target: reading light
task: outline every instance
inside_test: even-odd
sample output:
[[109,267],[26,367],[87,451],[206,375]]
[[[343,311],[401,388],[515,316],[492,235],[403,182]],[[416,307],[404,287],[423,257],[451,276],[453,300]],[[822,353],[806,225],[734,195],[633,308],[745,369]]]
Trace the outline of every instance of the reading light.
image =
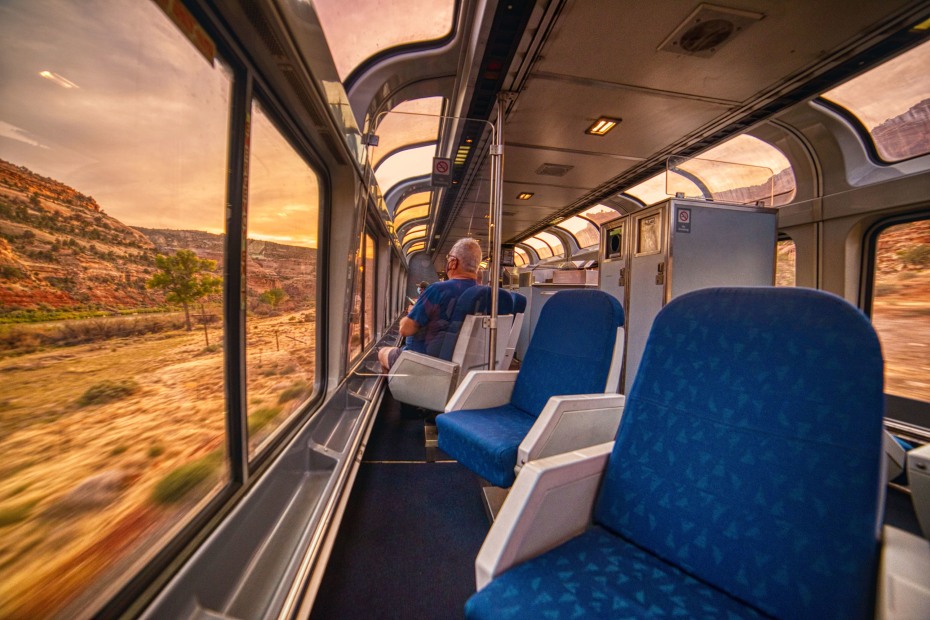
[[517,195],[517,199],[522,200],[528,200],[535,194],[533,193],[527,192],[523,192]]
[[584,132],[591,135],[596,135],[603,136],[615,127],[622,120],[617,118],[600,117],[600,118]]

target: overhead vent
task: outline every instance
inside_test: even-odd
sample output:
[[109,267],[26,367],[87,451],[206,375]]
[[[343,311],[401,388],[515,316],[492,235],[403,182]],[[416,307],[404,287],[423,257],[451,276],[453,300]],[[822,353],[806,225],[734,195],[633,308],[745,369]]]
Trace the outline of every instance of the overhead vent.
[[562,177],[571,170],[575,166],[548,163],[544,163],[536,170],[536,174],[540,175],[549,176]]
[[760,13],[707,4],[701,4],[659,46],[658,50],[701,57],[711,57],[724,45],[752,24],[762,19],[764,15]]

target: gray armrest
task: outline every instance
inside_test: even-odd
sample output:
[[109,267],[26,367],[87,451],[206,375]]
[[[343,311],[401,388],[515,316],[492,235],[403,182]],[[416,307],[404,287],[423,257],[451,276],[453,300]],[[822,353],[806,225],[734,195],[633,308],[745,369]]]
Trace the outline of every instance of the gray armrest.
[[509,403],[516,380],[518,371],[473,371],[468,374],[455,391],[445,408],[445,412],[467,409],[481,409],[499,406]]
[[457,364],[423,354],[404,350],[390,370],[388,377],[388,384],[393,397],[398,401],[434,411],[442,411],[457,381],[459,369]]
[[930,611],[930,549],[926,540],[893,527],[884,526],[882,532],[882,543],[877,606],[875,617],[881,620],[915,620],[919,618],[927,618]]
[[613,442],[531,462],[524,467],[511,489],[478,554],[475,565],[477,589],[481,589],[496,576],[513,566],[555,547],[584,531],[590,523],[594,503]]
[[626,396],[615,394],[586,394],[588,395],[552,396],[519,447],[516,466],[518,470],[527,462],[553,455],[613,441],[616,435],[622,414]]

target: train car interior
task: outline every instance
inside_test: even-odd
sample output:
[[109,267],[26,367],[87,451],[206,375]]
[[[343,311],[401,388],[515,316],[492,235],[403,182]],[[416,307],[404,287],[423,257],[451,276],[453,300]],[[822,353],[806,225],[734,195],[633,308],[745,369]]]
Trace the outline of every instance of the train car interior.
[[[144,0],[6,0],[0,4],[0,570],[0,618],[264,619],[618,617],[930,618],[930,1],[926,0]],[[441,353],[404,350],[389,370],[378,350],[411,345],[415,336],[445,338]],[[470,303],[429,306],[461,279],[474,281]],[[473,266],[458,247],[473,238],[482,252]],[[428,316],[412,333],[408,317]]]

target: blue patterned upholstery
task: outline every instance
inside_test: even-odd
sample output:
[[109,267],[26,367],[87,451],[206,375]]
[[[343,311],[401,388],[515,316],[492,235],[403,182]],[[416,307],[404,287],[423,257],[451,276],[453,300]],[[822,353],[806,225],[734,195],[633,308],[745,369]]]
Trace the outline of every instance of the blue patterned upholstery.
[[[810,289],[726,288],[697,291],[674,299],[656,318],[625,411],[594,512],[595,523],[653,556],[652,563],[668,563],[746,606],[745,612],[785,618],[871,618],[877,562],[882,447],[883,365],[878,339],[865,316],[839,297]],[[496,600],[469,606],[495,611],[471,617],[508,617],[499,612],[513,599],[533,600],[539,596],[532,583],[566,582],[570,573],[589,570],[584,558],[559,561],[560,576],[545,575],[553,568],[539,557],[521,566],[514,583],[506,572],[493,583]],[[676,609],[679,586],[664,588],[664,575],[656,585],[624,594],[662,612]],[[624,557],[614,572],[591,568],[598,580],[589,596],[614,596],[619,580],[638,569],[639,561]],[[572,617],[573,603],[554,590],[552,607],[545,615],[521,611],[522,617]]]
[[[623,311],[618,301],[608,294],[594,290],[559,291],[544,306],[519,372],[509,406],[480,411],[470,410],[454,411],[438,416],[436,422],[439,435],[439,447],[466,467],[498,486],[508,487],[514,482],[517,448],[551,396],[593,393],[603,393],[611,363],[617,328],[623,325]],[[515,430],[525,426],[520,436]]]
[[527,298],[523,295],[512,290],[510,293],[513,299],[513,313],[516,314],[520,313],[524,313],[527,305]]
[[599,527],[595,526],[581,535],[527,563],[516,566],[493,581],[467,601],[464,615],[469,619],[519,620],[540,618],[552,620],[610,618],[672,618],[717,620],[765,617],[725,594]]
[[[449,449],[453,450],[455,458],[475,473],[496,486],[509,487],[515,479],[514,469],[519,445],[537,418],[509,404],[499,407],[477,410],[461,410],[437,416],[440,443],[439,447],[448,453]],[[450,447],[449,437],[454,437],[457,441]]]
[[[476,285],[466,290],[457,298],[455,307],[451,315],[449,326],[444,335],[444,339],[439,358],[445,360],[451,360],[454,353],[459,332],[466,317],[475,314],[489,314],[491,305],[491,288],[483,285]],[[499,288],[498,303],[498,315],[512,314],[513,300],[507,291]]]

